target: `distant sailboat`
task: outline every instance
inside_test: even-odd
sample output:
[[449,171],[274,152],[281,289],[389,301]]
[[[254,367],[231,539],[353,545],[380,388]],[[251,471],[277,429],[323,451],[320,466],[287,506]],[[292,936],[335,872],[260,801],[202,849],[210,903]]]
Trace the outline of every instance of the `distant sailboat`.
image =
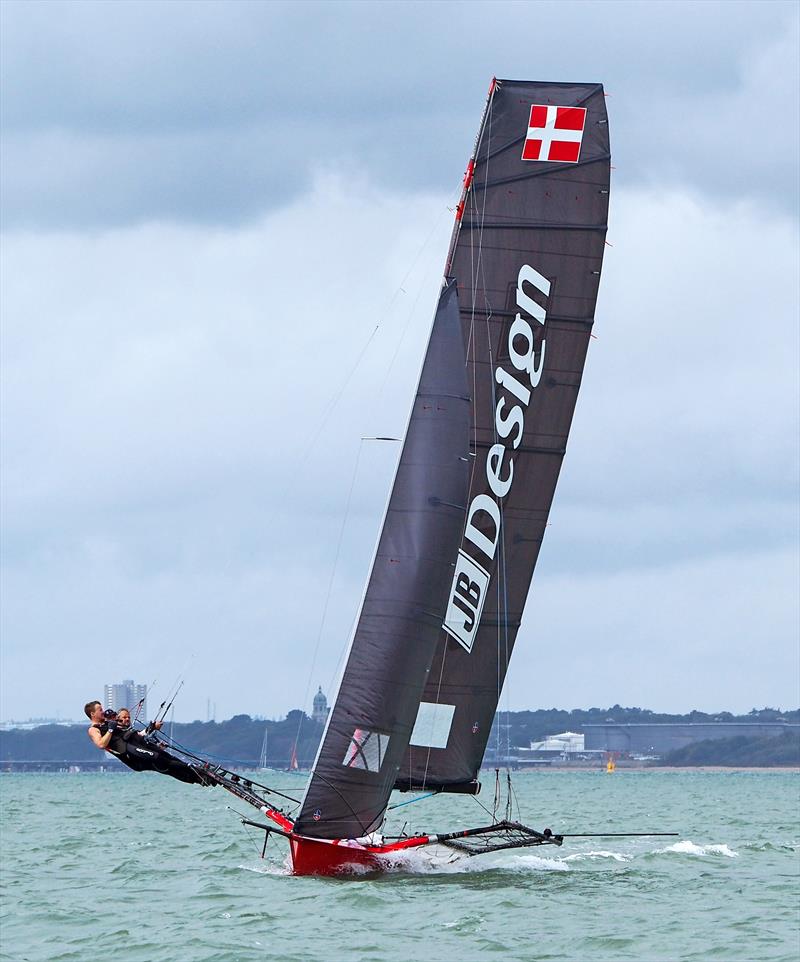
[[268,735],[268,728],[265,723],[264,737],[263,738],[260,756],[259,765],[260,770],[266,770],[267,768]]

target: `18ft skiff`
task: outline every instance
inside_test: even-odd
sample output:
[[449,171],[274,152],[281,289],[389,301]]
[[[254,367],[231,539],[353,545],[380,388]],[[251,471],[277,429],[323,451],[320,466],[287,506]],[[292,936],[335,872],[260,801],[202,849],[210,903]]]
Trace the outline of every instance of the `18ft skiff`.
[[467,164],[440,295],[390,497],[339,688],[296,819],[266,800],[269,788],[208,765],[209,776],[260,810],[272,824],[250,823],[287,838],[296,874],[332,874],[353,865],[376,869],[399,852],[437,843],[467,854],[562,842],[562,837],[505,819],[470,830],[385,839],[380,835],[392,790],[473,794],[537,560],[565,451],[590,337],[603,258],[609,199],[610,153],[605,99],[602,85],[495,80],[491,85],[473,152]]

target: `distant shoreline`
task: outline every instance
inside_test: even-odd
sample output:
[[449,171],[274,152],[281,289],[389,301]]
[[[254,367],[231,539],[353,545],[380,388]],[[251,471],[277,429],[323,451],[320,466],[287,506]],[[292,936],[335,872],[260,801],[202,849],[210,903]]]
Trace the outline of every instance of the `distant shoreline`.
[[[618,764],[615,772],[609,773],[604,767],[594,766],[562,765],[550,765],[526,768],[512,769],[514,775],[560,773],[574,773],[607,775],[627,772],[646,773],[699,773],[703,774],[728,773],[781,773],[800,774],[800,766],[678,766]],[[112,774],[131,775],[130,770],[121,765],[112,764],[102,768],[83,761],[74,764],[78,771],[70,771],[63,767],[56,770],[36,770],[8,767],[0,769],[0,775],[45,775]],[[310,769],[300,769],[291,773],[279,768],[266,770],[265,774],[274,775],[290,775],[294,777],[310,774]],[[493,768],[481,769],[479,777],[483,776],[484,785],[488,785]],[[263,771],[255,766],[241,767],[241,771]]]
[[616,772],[607,773],[604,767],[579,767],[571,765],[551,765],[538,768],[524,769],[516,771],[533,771],[544,773],[555,771],[562,772],[598,772],[602,774],[615,774],[628,771],[661,773],[666,772],[700,772],[713,773],[736,772],[787,772],[800,774],[800,766],[721,766],[705,765],[691,766],[641,765],[617,762]]

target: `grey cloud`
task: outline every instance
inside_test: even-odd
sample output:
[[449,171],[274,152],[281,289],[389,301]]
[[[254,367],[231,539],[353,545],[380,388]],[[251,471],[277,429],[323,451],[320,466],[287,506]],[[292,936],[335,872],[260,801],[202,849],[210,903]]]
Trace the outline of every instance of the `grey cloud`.
[[515,649],[509,695],[514,708],[541,705],[635,704],[663,711],[689,711],[702,705],[713,712],[726,708],[742,713],[759,704],[797,705],[800,695],[797,667],[798,565],[796,551],[793,547],[692,560],[686,563],[618,572],[597,571],[585,577],[537,575]]
[[[4,711],[24,715],[19,681],[69,649],[70,665],[41,679],[42,698],[68,715],[67,693],[97,690],[115,664],[124,675],[176,674],[190,649],[199,652],[179,717],[204,716],[206,696],[216,699],[220,715],[242,710],[282,712],[296,706],[310,668],[340,535],[339,563],[313,680],[329,688],[362,588],[397,449],[359,440],[362,435],[401,434],[429,323],[452,219],[442,196],[380,192],[367,180],[316,178],[312,192],[239,229],[154,224],[111,231],[9,234],[4,243],[2,382]],[[796,232],[790,219],[745,204],[716,202],[690,195],[618,188],[595,329],[574,426],[510,682],[512,706],[629,700],[659,708],[752,708],[750,701],[789,703],[796,653],[797,421]],[[579,686],[571,672],[544,694],[513,681],[536,676],[543,661],[560,665],[573,646],[591,667]],[[760,631],[765,651],[750,688],[738,665]],[[93,650],[114,641],[117,661],[97,665]],[[691,665],[691,682],[667,669],[670,657]],[[344,529],[343,516],[351,481],[355,485]]]
[[4,226],[92,227],[164,219],[237,224],[286,203],[307,186],[315,168],[341,165],[364,170],[377,182],[399,188],[455,189],[472,140],[487,82],[492,75],[603,79],[610,94],[618,182],[684,184],[725,196],[755,196],[773,206],[796,210],[797,18],[784,3],[428,4],[127,3],[14,4],[3,4]]

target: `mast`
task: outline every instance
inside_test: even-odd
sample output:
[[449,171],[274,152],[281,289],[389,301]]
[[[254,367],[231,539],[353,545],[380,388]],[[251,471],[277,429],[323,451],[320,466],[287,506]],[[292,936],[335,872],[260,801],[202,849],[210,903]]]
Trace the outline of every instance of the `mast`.
[[265,728],[260,755],[259,768],[264,771],[267,767],[268,737],[268,728],[265,722]]

